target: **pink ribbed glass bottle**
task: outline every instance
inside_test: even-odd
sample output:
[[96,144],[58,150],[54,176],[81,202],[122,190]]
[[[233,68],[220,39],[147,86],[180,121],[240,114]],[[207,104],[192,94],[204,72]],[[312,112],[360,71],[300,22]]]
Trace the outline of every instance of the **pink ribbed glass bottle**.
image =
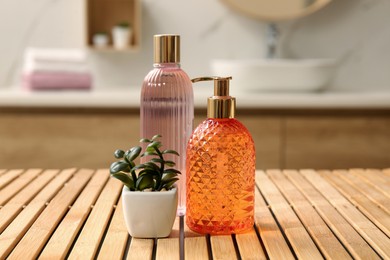
[[167,148],[176,150],[181,156],[166,156],[167,159],[172,160],[176,163],[176,168],[182,172],[178,184],[179,192],[178,215],[184,215],[186,210],[186,171],[185,167],[186,151],[186,146],[193,129],[194,108],[193,105],[193,92],[191,80],[185,72],[180,68],[180,37],[177,35],[154,35],[154,68],[147,75],[144,80],[141,92],[140,109],[141,126],[140,135],[144,138],[150,138],[157,134],[162,135],[161,141],[164,146],[162,149]]

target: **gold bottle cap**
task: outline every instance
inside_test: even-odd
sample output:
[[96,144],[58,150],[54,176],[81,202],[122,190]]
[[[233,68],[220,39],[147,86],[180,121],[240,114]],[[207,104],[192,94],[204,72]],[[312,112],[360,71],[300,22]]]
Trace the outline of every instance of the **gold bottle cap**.
[[154,35],[154,63],[180,63],[180,35],[162,34],[160,35]]
[[214,95],[208,98],[207,115],[208,118],[235,118],[235,111],[236,105],[235,98],[229,95],[229,84],[232,77],[202,77],[198,78],[192,79],[192,82],[206,81],[213,80],[214,82]]

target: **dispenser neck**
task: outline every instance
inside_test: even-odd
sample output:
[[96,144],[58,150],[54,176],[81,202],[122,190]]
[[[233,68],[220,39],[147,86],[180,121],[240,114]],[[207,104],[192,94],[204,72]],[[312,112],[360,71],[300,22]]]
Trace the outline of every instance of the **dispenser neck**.
[[180,69],[181,67],[180,63],[154,63],[153,66],[154,68],[159,69]]
[[213,96],[209,98],[208,97],[207,116],[209,118],[234,118],[235,116],[235,111],[236,105],[235,98],[230,96]]

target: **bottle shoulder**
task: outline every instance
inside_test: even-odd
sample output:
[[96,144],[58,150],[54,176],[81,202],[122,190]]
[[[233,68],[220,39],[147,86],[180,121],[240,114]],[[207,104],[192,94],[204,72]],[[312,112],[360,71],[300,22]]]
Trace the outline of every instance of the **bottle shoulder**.
[[179,68],[175,69],[154,68],[144,78],[142,87],[157,87],[182,86],[186,88],[192,88],[192,83],[189,77],[186,72]]
[[149,80],[153,79],[154,80],[165,77],[173,77],[171,76],[182,77],[188,79],[190,82],[190,79],[188,75],[184,70],[179,67],[155,67],[149,71],[145,77],[145,80]]
[[235,161],[245,161],[247,163],[252,164],[255,157],[255,145],[251,135],[244,125],[237,120],[232,120],[232,119],[225,121],[207,119],[197,127],[190,138],[188,143],[187,150],[188,157],[192,160],[209,160],[213,161],[229,158],[228,160]]
[[213,136],[218,135],[227,136],[231,135],[236,136],[247,137],[250,139],[252,139],[251,135],[247,128],[238,120],[234,118],[228,119],[220,119],[208,118],[201,123],[194,131],[194,135],[208,135],[208,134]]

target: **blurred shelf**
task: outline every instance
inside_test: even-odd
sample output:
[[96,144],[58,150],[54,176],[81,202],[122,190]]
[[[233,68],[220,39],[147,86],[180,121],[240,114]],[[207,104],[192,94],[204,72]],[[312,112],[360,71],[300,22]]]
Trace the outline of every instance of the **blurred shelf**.
[[101,53],[109,53],[118,52],[131,53],[135,53],[139,51],[140,49],[140,47],[136,46],[129,46],[128,48],[120,49],[115,48],[111,46],[105,47],[102,48],[93,46],[89,46],[89,50],[94,52]]
[[[94,47],[92,41],[93,35],[97,33],[104,32],[109,35],[109,47],[106,51],[118,52],[125,51],[138,51],[141,45],[141,5],[140,0],[86,0],[86,40],[85,38],[86,45],[94,51],[102,51]],[[128,49],[123,50],[119,50],[112,48],[112,43],[111,30],[116,25],[124,22],[128,23],[132,28],[132,35],[130,44]]]

